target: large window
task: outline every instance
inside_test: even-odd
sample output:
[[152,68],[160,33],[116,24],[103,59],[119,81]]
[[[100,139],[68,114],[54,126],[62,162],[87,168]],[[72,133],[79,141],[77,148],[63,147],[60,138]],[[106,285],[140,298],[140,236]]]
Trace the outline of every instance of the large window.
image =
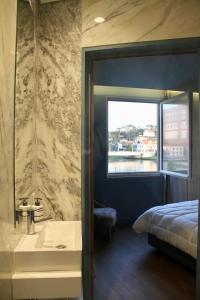
[[141,172],[153,172],[158,171],[159,167],[158,162],[158,105],[157,103],[117,100],[113,99],[108,101],[108,174]]
[[191,109],[190,105],[191,96],[187,93],[178,92],[176,96],[168,98],[167,100],[159,102],[140,102],[135,100],[128,101],[128,100],[112,98],[108,100],[108,174],[137,173],[155,172],[160,171],[164,173],[187,177],[191,175],[191,141],[190,126],[191,122],[190,113]]

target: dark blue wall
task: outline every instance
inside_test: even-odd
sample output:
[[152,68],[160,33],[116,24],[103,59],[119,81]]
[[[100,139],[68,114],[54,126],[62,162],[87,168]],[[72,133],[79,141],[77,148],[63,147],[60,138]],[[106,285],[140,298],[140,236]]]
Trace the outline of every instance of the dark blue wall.
[[95,72],[94,73],[94,83],[98,85],[117,86],[154,89],[187,90],[198,91],[198,54],[180,54],[178,55],[165,55],[155,56],[137,57],[114,59],[96,61],[94,65]]
[[95,200],[104,203],[105,205],[113,207],[117,209],[119,221],[126,222],[132,222],[142,213],[147,209],[151,207],[162,203],[163,199],[163,175],[140,177],[120,177],[116,178],[107,177],[107,113],[106,96],[94,96],[95,105],[94,118],[95,119],[94,130],[95,135],[94,144],[94,166],[95,164],[94,173],[94,194]]
[[[95,199],[117,209],[119,220],[127,222],[133,221],[145,210],[163,202],[163,193],[164,179],[162,175],[155,176],[135,177],[107,178],[107,119],[106,96],[95,96],[94,98],[95,109],[94,116],[95,121],[94,128],[95,145],[94,158],[95,171],[94,182],[94,193]],[[94,84],[99,85],[128,87],[170,90],[198,91],[198,58],[197,54],[179,54],[174,55],[150,56],[103,60],[96,61],[94,65]],[[183,188],[185,180],[179,179],[179,191]],[[169,185],[166,189],[170,190],[172,178],[174,177],[170,176]],[[173,195],[170,194],[169,202]],[[177,188],[177,183],[174,187]]]

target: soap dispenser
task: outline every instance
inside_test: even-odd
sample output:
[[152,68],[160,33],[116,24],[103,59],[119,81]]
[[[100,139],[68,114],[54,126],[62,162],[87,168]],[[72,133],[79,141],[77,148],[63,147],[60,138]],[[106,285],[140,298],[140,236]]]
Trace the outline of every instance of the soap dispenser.
[[43,217],[43,205],[41,204],[42,198],[37,197],[33,199],[35,200],[34,202],[34,206],[33,204],[32,208],[35,212],[35,219],[37,222],[39,218]]
[[30,207],[30,205],[28,203],[28,198],[26,197],[23,197],[19,198],[19,199],[21,203],[19,206],[19,209],[22,210],[22,216],[25,217],[27,216],[27,211]]

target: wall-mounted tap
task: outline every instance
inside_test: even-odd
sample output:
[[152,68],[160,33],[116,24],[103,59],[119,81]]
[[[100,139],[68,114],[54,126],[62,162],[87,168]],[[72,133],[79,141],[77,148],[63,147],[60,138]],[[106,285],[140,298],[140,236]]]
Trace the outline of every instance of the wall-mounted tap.
[[27,210],[27,234],[31,235],[34,234],[35,234],[35,211],[31,208]]
[[20,198],[21,203],[16,211],[16,223],[21,226],[26,219],[26,225],[27,229],[26,230],[27,234],[34,234],[35,232],[34,215],[34,210],[32,206],[30,204],[29,206],[28,200],[30,200],[26,197],[21,197],[23,198]]
[[21,209],[16,209],[15,214],[15,220],[16,224],[20,225],[23,221],[23,210]]

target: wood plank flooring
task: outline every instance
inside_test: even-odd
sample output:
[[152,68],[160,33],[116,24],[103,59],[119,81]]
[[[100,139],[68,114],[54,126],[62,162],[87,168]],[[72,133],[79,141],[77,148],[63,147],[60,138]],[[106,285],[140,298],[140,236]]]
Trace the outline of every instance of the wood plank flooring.
[[132,229],[127,227],[117,229],[113,236],[111,243],[105,241],[100,239],[95,239],[95,267],[94,290],[94,300],[195,300],[195,274],[189,272],[183,267],[157,251],[148,245],[146,235],[137,235]]

